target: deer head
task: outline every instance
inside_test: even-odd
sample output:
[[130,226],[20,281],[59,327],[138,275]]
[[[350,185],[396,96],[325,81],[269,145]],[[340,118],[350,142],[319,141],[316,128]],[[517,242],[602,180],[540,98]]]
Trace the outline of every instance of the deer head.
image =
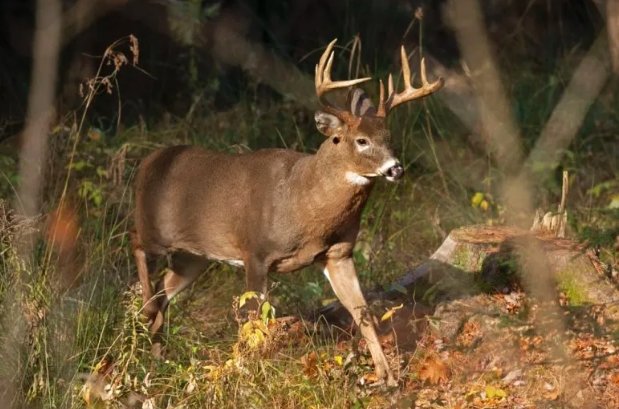
[[377,176],[383,176],[389,181],[395,181],[403,175],[404,169],[394,155],[390,146],[391,135],[386,122],[388,113],[397,105],[423,97],[439,90],[443,85],[443,80],[439,79],[432,83],[427,82],[424,59],[421,62],[421,88],[414,88],[411,84],[411,74],[404,46],[401,47],[401,57],[405,88],[400,94],[394,91],[392,74],[388,80],[388,94],[386,100],[382,79],[380,83],[380,98],[377,110],[370,99],[360,88],[353,88],[348,94],[347,108],[343,109],[331,104],[324,98],[327,92],[331,90],[350,87],[370,80],[370,77],[344,81],[331,81],[331,71],[334,55],[333,48],[337,40],[333,40],[327,47],[316,66],[315,73],[315,88],[322,110],[315,112],[315,120],[318,130],[330,139],[329,149],[332,155],[341,157],[340,162],[347,164],[346,177],[351,183],[363,185],[368,184]]

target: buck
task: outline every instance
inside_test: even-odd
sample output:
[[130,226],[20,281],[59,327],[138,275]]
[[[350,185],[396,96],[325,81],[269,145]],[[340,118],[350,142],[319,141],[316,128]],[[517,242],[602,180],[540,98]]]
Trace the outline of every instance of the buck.
[[[378,176],[393,182],[402,176],[403,168],[392,152],[386,118],[391,110],[402,103],[429,95],[443,87],[442,79],[429,83],[426,78],[424,62],[421,61],[421,88],[413,88],[405,49],[400,48],[405,89],[394,93],[393,80],[389,75],[387,97],[381,80],[380,85],[380,100],[377,110],[361,89],[353,88],[349,94],[347,108],[343,109],[325,100],[327,92],[360,84],[371,78],[331,81],[334,40],[327,47],[316,66],[314,86],[322,109],[315,113],[316,126],[327,138],[313,155],[285,149],[267,149],[235,155],[212,152],[195,146],[172,146],[155,151],[141,162],[135,181],[135,231],[133,235],[133,250],[144,299],[143,310],[154,338],[161,334],[166,309],[171,299],[204,272],[210,259],[245,268],[247,289],[264,293],[267,288],[267,272],[288,273],[313,264],[320,266],[338,298],[352,316],[366,341],[374,363],[376,375],[391,385],[397,384],[381,347],[358,280],[352,257],[363,208]],[[170,268],[153,290],[149,276],[153,259],[170,256]],[[158,353],[160,340],[153,340],[153,352]]]

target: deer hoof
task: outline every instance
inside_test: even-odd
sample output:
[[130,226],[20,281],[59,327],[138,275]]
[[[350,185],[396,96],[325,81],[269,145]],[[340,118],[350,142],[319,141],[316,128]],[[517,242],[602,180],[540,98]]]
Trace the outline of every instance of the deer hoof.
[[162,360],[164,356],[163,352],[163,348],[161,342],[153,342],[152,346],[151,347],[151,353],[154,358],[160,360]]

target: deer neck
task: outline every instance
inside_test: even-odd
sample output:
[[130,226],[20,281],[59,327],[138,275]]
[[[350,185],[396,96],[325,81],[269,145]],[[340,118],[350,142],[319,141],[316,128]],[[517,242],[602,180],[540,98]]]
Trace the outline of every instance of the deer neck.
[[302,217],[310,217],[317,222],[327,225],[341,226],[354,221],[358,224],[358,219],[368,198],[374,183],[373,179],[358,177],[364,179],[354,179],[354,173],[349,171],[344,161],[322,146],[316,154],[305,157],[295,173],[293,188],[300,190],[293,196],[298,198],[296,205],[297,210]]

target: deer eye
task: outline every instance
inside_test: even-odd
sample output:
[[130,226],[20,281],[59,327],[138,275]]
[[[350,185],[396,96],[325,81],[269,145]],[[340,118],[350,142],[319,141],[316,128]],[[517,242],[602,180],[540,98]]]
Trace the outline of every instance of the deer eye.
[[355,140],[355,141],[358,146],[363,147],[367,146],[369,143],[369,141],[367,139],[363,138],[359,138]]

